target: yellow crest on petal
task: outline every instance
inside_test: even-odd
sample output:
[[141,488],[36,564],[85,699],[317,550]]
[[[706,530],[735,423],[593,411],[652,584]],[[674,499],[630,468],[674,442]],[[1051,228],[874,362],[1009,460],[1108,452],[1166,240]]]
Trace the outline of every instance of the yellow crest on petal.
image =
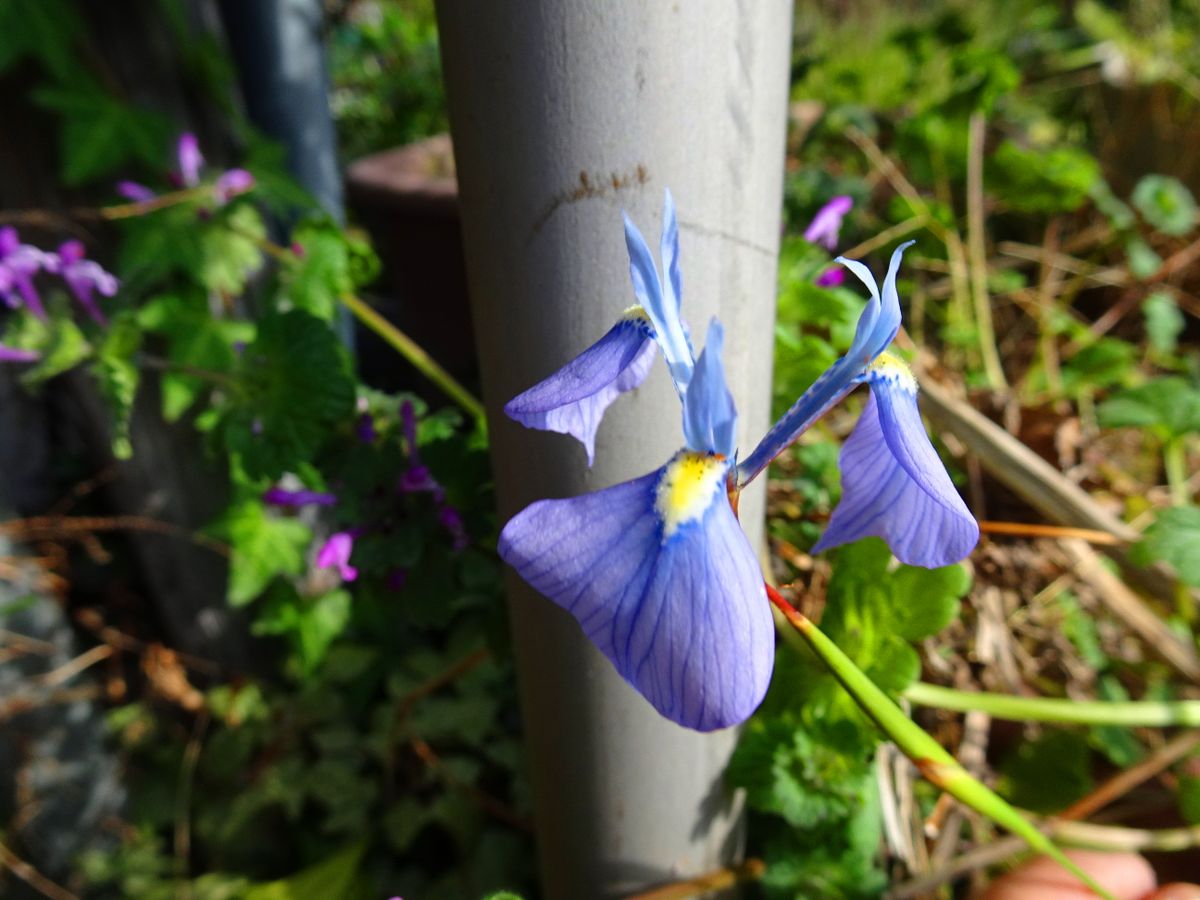
[[682,525],[700,519],[710,507],[715,497],[719,499],[724,489],[728,467],[728,460],[721,455],[701,453],[685,450],[679,452],[665,468],[657,486],[655,507],[663,526],[663,539],[671,537]]
[[907,364],[900,358],[889,352],[884,351],[867,368],[868,372],[872,373],[878,377],[897,384],[907,391],[915,393],[918,387],[916,380]]

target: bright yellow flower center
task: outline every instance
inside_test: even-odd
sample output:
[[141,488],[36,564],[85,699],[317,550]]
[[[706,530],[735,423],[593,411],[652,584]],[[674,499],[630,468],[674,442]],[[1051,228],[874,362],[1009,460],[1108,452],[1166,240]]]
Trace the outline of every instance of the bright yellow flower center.
[[701,453],[685,450],[677,454],[667,466],[658,484],[656,498],[656,510],[663,524],[663,538],[669,538],[681,525],[700,519],[712,504],[714,497],[724,486],[728,466],[726,458],[720,455]]
[[885,351],[878,356],[868,367],[868,371],[875,372],[887,379],[897,382],[907,390],[916,392],[917,388],[916,380],[907,364],[901,359],[893,354]]

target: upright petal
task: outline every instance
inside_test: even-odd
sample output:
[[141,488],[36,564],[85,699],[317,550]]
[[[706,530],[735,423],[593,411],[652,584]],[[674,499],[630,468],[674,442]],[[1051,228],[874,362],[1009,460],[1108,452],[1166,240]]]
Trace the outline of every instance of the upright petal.
[[681,308],[682,292],[679,259],[679,247],[678,224],[675,206],[670,190],[666,189],[664,193],[663,223],[660,245],[660,256],[663,268],[663,290],[665,303],[675,310],[677,316]]
[[839,257],[835,260],[845,266],[860,279],[868,289],[870,297],[859,319],[851,346],[848,351],[818,378],[768,432],[750,454],[738,466],[738,484],[744,486],[760,474],[774,458],[791,444],[855,386],[872,361],[884,351],[894,338],[900,325],[901,317],[895,279],[904,250],[914,242],[910,241],[898,246],[891,258],[881,297],[879,288],[869,268],[860,262]]
[[649,372],[654,356],[653,330],[640,308],[634,306],[602,338],[551,376],[511,400],[504,408],[506,414],[527,427],[570,434],[584,444],[590,466],[593,460],[595,436],[604,412],[617,396],[640,385]]
[[501,534],[499,553],[528,583],[575,617],[587,635],[623,676],[663,715],[686,727],[707,731],[734,725],[750,716],[765,694],[773,663],[773,627],[759,564],[724,495],[728,462],[710,456],[683,451],[662,469],[638,479],[580,497],[536,502],[510,521]]
[[683,427],[686,443],[690,450],[733,457],[735,445],[736,408],[726,384],[722,363],[723,329],[715,316],[710,323],[704,349],[697,361],[693,376],[683,399]]
[[843,447],[839,459],[842,475],[843,497],[832,516],[826,532],[814,547],[814,553],[868,536],[882,537],[903,563],[931,568],[950,564],[967,556],[979,541],[979,527],[952,484],[925,431],[917,405],[917,384],[901,363],[885,355],[867,376],[872,390],[859,422]]
[[197,137],[193,133],[187,132],[179,136],[177,147],[177,157],[180,177],[184,185],[188,187],[194,187],[200,182],[200,169],[203,164],[204,160],[199,148]]
[[666,298],[650,250],[640,232],[626,214],[624,218],[627,249],[630,260],[630,269],[634,292],[654,327],[656,338],[662,350],[678,393],[682,396],[691,377],[693,365],[692,352],[680,317],[679,296]]

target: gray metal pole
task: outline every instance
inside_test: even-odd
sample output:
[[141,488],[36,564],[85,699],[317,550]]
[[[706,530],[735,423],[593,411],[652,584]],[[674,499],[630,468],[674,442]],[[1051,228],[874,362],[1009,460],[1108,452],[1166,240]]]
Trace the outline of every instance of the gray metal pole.
[[[535,499],[587,492],[644,474],[664,463],[682,444],[679,405],[661,365],[639,390],[615,402],[599,432],[595,467],[588,471],[583,449],[567,437],[522,429],[501,414],[502,403],[547,375],[603,334],[633,300],[620,214],[625,208],[656,248],[664,185],[673,191],[680,215],[684,316],[698,338],[714,313],[726,324],[726,370],[738,405],[740,446],[751,447],[767,426],[792,8],[789,0],[656,2],[652,0],[497,0],[472,4],[440,0],[438,15],[460,187],[465,249],[489,418],[500,515],[505,519]],[[618,896],[648,885],[697,874],[729,862],[741,851],[740,808],[721,783],[736,733],[696,734],[662,719],[584,639],[574,620],[511,575],[509,591],[545,895],[552,900]],[[762,489],[742,499],[742,519],[755,543],[761,538]]]

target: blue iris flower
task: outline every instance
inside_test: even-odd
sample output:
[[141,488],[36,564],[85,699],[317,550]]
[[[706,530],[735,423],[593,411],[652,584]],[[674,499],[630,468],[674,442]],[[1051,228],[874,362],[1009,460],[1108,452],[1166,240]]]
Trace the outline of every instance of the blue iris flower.
[[710,322],[703,351],[697,357],[680,314],[681,285],[676,214],[668,191],[664,207],[660,278],[648,245],[627,216],[624,224],[637,302],[604,337],[550,377],[512,400],[505,408],[508,415],[528,426],[572,434],[584,444],[591,463],[596,431],[605,408],[621,393],[643,382],[657,348],[661,350],[682,405],[683,448],[662,467],[640,478],[583,496],[537,501],[510,520],[501,533],[499,553],[529,584],[572,614],[613,665],[661,714],[686,727],[708,732],[746,720],[761,701],[772,673],[774,642],[772,620],[758,561],[729,500],[856,384],[868,383],[872,390],[862,417],[842,450],[843,497],[818,548],[831,547],[871,534],[884,537],[901,560],[922,566],[942,565],[964,557],[976,543],[979,531],[928,442],[917,410],[915,381],[900,361],[885,352],[901,324],[895,277],[904,246],[895,252],[881,293],[863,264],[841,259],[872,292],[849,352],[814,383],[741,464],[736,461],[736,410],[722,368],[723,329],[716,319]]

